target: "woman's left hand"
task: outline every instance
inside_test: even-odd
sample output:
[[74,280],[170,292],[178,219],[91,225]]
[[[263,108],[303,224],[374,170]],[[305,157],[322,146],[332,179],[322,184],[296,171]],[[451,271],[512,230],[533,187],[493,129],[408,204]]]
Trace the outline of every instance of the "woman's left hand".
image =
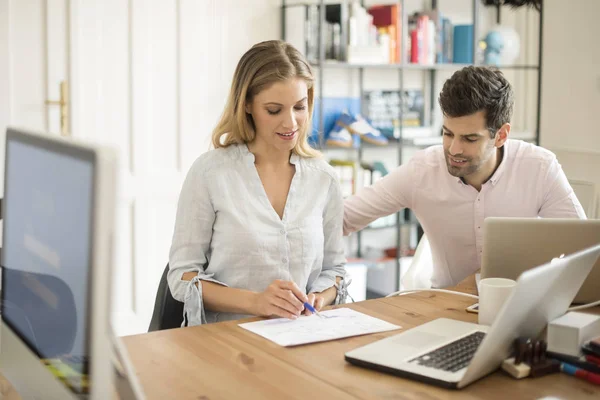
[[[307,295],[308,297],[308,303],[312,305],[317,311],[321,310],[324,304],[325,299],[319,294],[311,293]],[[312,312],[305,308],[302,314],[308,316],[312,314]]]

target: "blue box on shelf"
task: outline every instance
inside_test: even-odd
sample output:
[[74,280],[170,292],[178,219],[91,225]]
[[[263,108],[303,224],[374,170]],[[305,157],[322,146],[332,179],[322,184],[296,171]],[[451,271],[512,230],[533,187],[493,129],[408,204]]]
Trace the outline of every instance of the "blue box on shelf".
[[473,52],[474,46],[473,27],[472,23],[467,25],[457,25],[454,27],[453,42],[453,63],[472,64],[473,62]]

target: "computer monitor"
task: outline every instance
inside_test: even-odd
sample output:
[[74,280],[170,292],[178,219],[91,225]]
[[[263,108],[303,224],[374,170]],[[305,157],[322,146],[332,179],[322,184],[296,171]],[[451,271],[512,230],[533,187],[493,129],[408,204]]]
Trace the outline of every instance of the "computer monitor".
[[112,274],[112,239],[116,185],[116,154],[110,149],[47,135],[9,128],[6,135],[5,192],[2,208],[3,222],[2,275],[0,302],[1,319],[0,340],[0,369],[22,397],[28,399],[105,399],[113,397],[112,345],[110,335],[110,282]]

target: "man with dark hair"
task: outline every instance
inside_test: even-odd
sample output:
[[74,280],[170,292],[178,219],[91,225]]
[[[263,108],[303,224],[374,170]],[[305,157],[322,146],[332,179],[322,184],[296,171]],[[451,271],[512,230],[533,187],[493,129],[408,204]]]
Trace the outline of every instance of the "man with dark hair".
[[514,99],[512,87],[500,71],[484,67],[468,66],[456,72],[445,83],[438,99],[443,113],[443,145],[430,147],[415,154],[411,159],[371,186],[346,199],[344,217],[344,235],[359,230],[377,218],[408,208],[414,212],[421,224],[430,244],[433,258],[433,274],[431,281],[433,287],[445,287],[454,285],[478,270],[481,264],[484,217],[508,217],[587,218],[554,154],[540,147],[518,140],[509,139]]

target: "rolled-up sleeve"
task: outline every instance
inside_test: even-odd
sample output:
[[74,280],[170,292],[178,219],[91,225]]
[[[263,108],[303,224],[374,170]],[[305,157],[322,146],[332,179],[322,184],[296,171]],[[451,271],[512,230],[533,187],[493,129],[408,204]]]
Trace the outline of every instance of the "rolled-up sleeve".
[[[343,225],[343,200],[340,188],[339,183],[336,179],[332,179],[323,213],[324,252],[323,257],[323,263],[321,272],[309,288],[309,293],[321,292],[333,286],[336,286],[336,278],[341,277],[345,280],[346,275],[343,237],[342,233]],[[343,296],[339,295],[340,289],[345,289],[347,283],[343,283],[338,289],[337,304]]]
[[[169,259],[170,268],[167,277],[168,283],[173,296],[176,300],[184,302],[184,315],[187,319],[189,325],[195,325],[206,322],[202,298],[202,287],[199,283],[200,279],[227,286],[213,278],[214,274],[206,273],[206,268],[208,264],[215,214],[207,184],[206,173],[199,159],[194,163],[185,179],[179,198],[172,242]],[[196,272],[197,276],[192,281],[182,281],[182,275],[188,272]]]
[[549,165],[545,175],[543,193],[543,202],[540,208],[538,215],[543,218],[573,218],[586,219],[585,211],[570,185],[568,180],[557,159],[553,158]]

